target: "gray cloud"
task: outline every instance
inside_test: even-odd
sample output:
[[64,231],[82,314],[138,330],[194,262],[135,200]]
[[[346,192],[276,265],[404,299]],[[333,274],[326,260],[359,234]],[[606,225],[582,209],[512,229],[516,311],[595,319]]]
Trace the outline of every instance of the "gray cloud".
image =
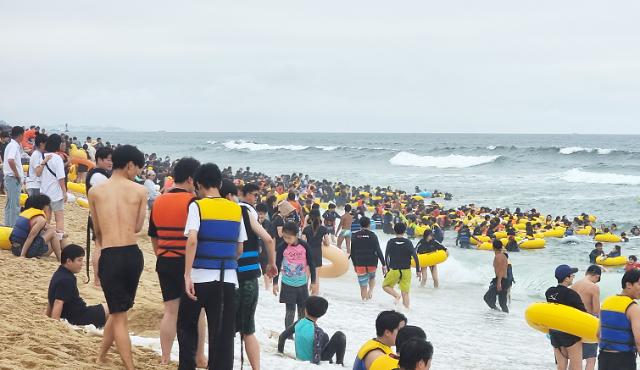
[[541,1],[527,4],[513,1],[409,2],[357,1],[310,1],[161,3],[149,1],[113,2],[0,2],[0,119],[18,123],[108,125],[141,130],[224,131],[358,131],[437,132],[639,133],[640,61],[638,2],[626,1],[605,4],[597,1]]

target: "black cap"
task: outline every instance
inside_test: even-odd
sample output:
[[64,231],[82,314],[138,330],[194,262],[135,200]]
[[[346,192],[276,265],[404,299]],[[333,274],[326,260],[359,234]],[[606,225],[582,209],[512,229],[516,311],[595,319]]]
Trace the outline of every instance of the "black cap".
[[588,267],[586,271],[586,274],[593,275],[598,275],[598,276],[602,274],[602,269],[597,265],[592,265]]

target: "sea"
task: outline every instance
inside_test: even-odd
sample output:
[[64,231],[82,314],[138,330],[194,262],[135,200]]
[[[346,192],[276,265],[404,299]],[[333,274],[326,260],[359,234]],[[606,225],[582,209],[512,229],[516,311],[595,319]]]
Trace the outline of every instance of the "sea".
[[[584,212],[598,217],[596,225],[616,223],[621,231],[640,223],[640,136],[591,135],[431,134],[345,133],[281,133],[71,132],[80,138],[90,135],[114,143],[127,143],[136,145],[145,152],[176,158],[190,155],[204,162],[213,162],[221,166],[246,167],[272,175],[301,172],[319,180],[324,179],[358,185],[387,186],[412,191],[417,185],[423,190],[453,193],[452,201],[437,200],[447,207],[457,207],[464,204],[527,209],[535,208],[545,214],[573,217]],[[444,244],[449,247],[450,259],[438,266],[441,288],[420,288],[414,280],[411,295],[411,310],[404,310],[410,324],[422,326],[435,348],[432,369],[555,369],[552,350],[547,337],[526,325],[523,313],[529,304],[544,300],[544,291],[555,284],[554,269],[559,263],[579,267],[578,278],[582,277],[589,264],[588,255],[595,242],[585,237],[547,239],[546,249],[510,253],[516,282],[511,292],[511,313],[506,314],[488,309],[482,298],[493,275],[491,252],[455,248],[453,231],[447,231]],[[371,302],[361,303],[355,275],[352,271],[339,278],[321,280],[321,294],[330,301],[329,311],[318,323],[329,333],[338,330],[344,331],[348,339],[346,362],[350,366],[359,347],[366,339],[373,337],[375,316],[383,309],[402,309],[393,305],[392,299],[379,289]],[[257,315],[258,334],[262,347],[264,368],[299,369],[302,364],[275,354],[276,340],[269,335],[283,329],[284,308],[272,294],[262,292]],[[603,276],[600,285],[602,298],[619,292],[622,273],[611,267]],[[634,239],[622,245],[623,255],[640,254],[640,240]],[[389,237],[378,233],[383,247]],[[293,345],[287,344],[287,353],[293,353]],[[321,368],[335,368],[324,363]]]

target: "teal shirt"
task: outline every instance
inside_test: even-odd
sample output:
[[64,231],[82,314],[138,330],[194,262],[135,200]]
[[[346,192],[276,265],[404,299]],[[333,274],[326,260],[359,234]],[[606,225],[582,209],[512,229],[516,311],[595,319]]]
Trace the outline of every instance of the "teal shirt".
[[306,318],[302,318],[295,326],[295,341],[296,359],[304,361],[311,361],[313,356],[314,331],[315,327],[314,322]]

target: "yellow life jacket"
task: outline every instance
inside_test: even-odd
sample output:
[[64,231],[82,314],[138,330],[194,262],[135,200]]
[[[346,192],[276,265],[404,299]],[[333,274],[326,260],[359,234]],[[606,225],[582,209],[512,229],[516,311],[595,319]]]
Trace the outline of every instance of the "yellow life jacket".
[[393,370],[399,368],[399,359],[397,355],[390,353],[379,357],[375,360],[374,360],[369,369],[370,370]]
[[390,347],[382,343],[376,339],[370,339],[361,347],[357,354],[353,369],[356,370],[367,370],[364,363],[364,359],[371,351],[378,350],[382,351],[386,355],[392,352]]

